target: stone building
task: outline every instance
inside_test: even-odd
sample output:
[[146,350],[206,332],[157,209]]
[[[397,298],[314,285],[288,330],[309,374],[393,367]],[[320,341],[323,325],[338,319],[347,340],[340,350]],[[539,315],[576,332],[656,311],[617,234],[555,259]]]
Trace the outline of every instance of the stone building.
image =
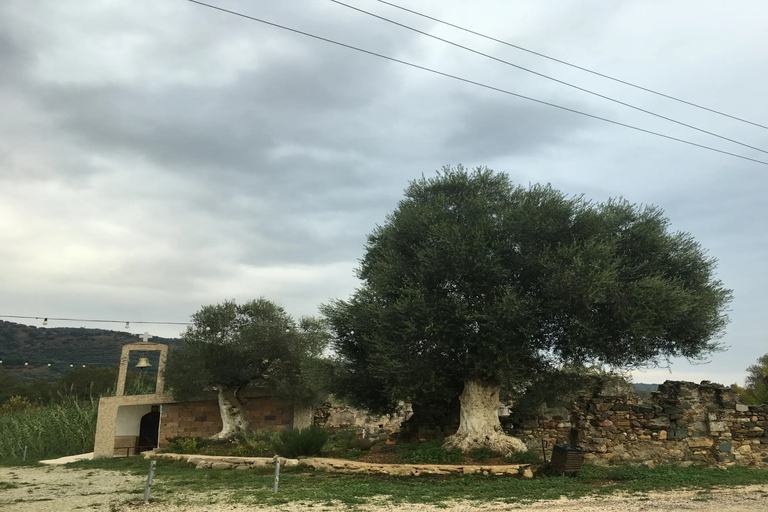
[[[125,345],[122,350],[116,396],[100,398],[93,458],[108,458],[134,455],[142,451],[166,447],[169,439],[179,436],[192,437],[210,437],[221,430],[222,424],[217,398],[214,393],[198,401],[180,402],[164,391],[163,373],[167,355],[167,346],[148,342],[149,336],[145,333],[143,342]],[[286,428],[303,428],[311,424],[311,412],[309,408],[298,406],[270,395],[259,389],[247,389],[242,393],[244,405],[248,412],[251,428],[278,430]],[[130,352],[160,352],[154,394],[126,395],[125,388]]]

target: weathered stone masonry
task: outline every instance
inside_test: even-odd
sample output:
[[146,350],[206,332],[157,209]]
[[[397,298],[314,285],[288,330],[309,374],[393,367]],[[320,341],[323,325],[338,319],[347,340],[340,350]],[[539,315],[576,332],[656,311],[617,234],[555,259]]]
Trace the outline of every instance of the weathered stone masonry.
[[[211,437],[222,429],[222,423],[218,403],[215,399],[203,401],[166,404],[162,406],[159,436],[159,447],[164,448],[168,446],[168,440],[174,437]],[[294,422],[294,405],[288,402],[271,396],[247,396],[243,407],[247,408],[251,429],[260,429],[279,430],[292,427]]]
[[579,443],[585,448],[585,463],[601,464],[633,462],[651,465],[666,463],[689,465],[744,465],[768,468],[768,403],[758,406],[748,406],[742,403],[736,392],[727,387],[705,381],[698,385],[690,382],[667,381],[646,401],[633,396],[610,396],[578,397],[569,409],[549,410],[541,419],[528,421],[514,427],[510,433],[523,439],[531,450],[542,451],[542,440],[558,444],[568,443],[571,435],[578,435]]

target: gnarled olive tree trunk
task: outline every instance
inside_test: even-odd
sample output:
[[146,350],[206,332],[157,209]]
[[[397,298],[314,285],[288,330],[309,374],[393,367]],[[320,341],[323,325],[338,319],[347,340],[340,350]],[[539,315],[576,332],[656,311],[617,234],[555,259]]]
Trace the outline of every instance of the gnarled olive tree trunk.
[[218,401],[222,423],[222,430],[218,433],[211,437],[211,439],[226,439],[232,436],[235,432],[247,429],[249,425],[247,413],[243,408],[242,404],[237,395],[239,388],[230,388],[222,386],[218,386],[214,388],[218,391]]
[[520,439],[503,434],[497,412],[499,401],[500,387],[477,380],[469,380],[464,382],[464,389],[459,398],[460,402],[460,424],[457,432],[446,439],[443,446],[448,449],[459,449],[463,452],[468,452],[477,448],[488,448],[504,455],[527,451],[525,444]]

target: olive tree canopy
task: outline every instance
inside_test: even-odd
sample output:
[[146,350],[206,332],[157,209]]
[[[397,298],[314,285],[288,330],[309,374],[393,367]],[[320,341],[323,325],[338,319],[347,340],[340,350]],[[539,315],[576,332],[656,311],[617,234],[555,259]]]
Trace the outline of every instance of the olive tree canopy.
[[193,399],[208,391],[217,391],[223,427],[217,438],[227,438],[236,431],[248,428],[248,417],[243,409],[239,393],[244,387],[253,384],[265,387],[277,395],[296,402],[307,404],[326,399],[328,387],[325,377],[331,374],[329,361],[320,357],[328,344],[329,334],[323,321],[312,318],[302,318],[297,322],[278,305],[263,298],[241,304],[231,301],[203,307],[192,316],[193,323],[182,335],[183,348],[170,352],[166,369],[166,381],[177,399]]
[[342,359],[341,387],[361,405],[381,410],[400,400],[417,400],[424,395],[461,392],[461,427],[446,443],[466,450],[482,445],[503,451],[522,450],[521,443],[502,439],[496,414],[499,390],[522,385],[540,371],[565,364],[598,364],[626,368],[652,365],[672,357],[701,358],[718,347],[716,340],[728,321],[724,311],[731,295],[715,277],[715,263],[689,234],[669,231],[669,221],[657,207],[635,205],[620,199],[595,204],[580,197],[568,197],[549,186],[535,185],[525,188],[512,185],[507,176],[481,167],[471,172],[459,167],[445,169],[434,178],[414,180],[395,210],[369,236],[358,274],[363,283],[351,298],[322,306],[335,332],[335,347]]

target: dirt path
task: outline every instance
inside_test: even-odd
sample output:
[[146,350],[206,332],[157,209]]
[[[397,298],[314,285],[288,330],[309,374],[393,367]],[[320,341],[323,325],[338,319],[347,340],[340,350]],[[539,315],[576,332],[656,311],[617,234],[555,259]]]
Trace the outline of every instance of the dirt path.
[[[292,503],[269,508],[240,505],[213,505],[179,506],[157,504],[141,505],[145,477],[112,471],[90,470],[74,470],[59,466],[47,467],[0,468],[0,509],[4,512],[63,512],[76,510],[122,512],[134,511],[151,512],[234,512],[259,511],[332,511],[340,508],[313,504]],[[704,512],[768,512],[768,485],[716,490],[702,494],[697,491],[679,491],[628,497],[591,498],[576,500],[543,501],[528,505],[490,503],[481,505],[462,503],[440,508],[426,505],[390,504],[382,503],[361,508],[371,512],[468,512],[478,510],[492,512],[514,510],[558,512],[641,512],[694,510]]]

